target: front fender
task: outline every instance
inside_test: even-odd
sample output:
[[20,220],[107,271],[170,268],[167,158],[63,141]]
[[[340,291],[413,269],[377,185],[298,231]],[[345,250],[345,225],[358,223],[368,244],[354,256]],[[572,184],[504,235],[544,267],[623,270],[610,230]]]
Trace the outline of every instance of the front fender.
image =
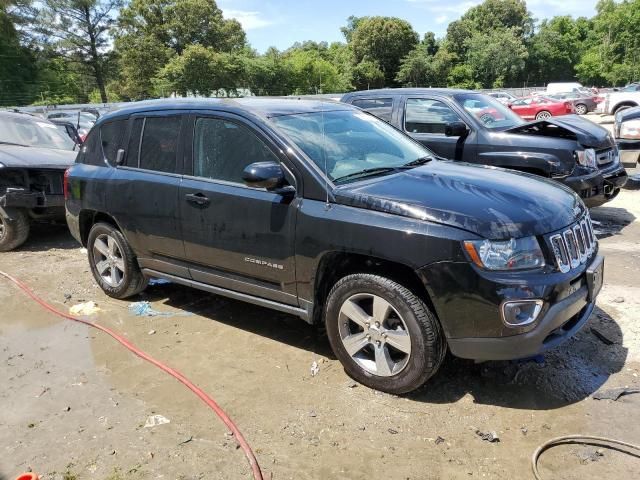
[[549,153],[528,151],[522,150],[523,151],[484,152],[479,154],[479,163],[510,169],[533,173],[548,177],[559,174],[569,174],[571,170],[567,171],[563,168],[563,162],[558,159],[555,155]]

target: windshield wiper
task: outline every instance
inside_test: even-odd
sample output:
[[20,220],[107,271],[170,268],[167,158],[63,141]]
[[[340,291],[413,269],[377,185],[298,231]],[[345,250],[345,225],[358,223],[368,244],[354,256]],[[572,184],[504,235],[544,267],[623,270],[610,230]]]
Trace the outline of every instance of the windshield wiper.
[[16,146],[27,147],[29,147],[29,145],[21,144],[12,142],[0,141],[0,144]]
[[334,179],[334,183],[339,183],[345,180],[353,178],[364,177],[377,174],[389,172],[397,170],[397,167],[377,167],[375,168],[370,168],[348,174]]
[[435,158],[431,156],[424,156],[403,165],[403,167],[411,167],[423,165],[433,160]]

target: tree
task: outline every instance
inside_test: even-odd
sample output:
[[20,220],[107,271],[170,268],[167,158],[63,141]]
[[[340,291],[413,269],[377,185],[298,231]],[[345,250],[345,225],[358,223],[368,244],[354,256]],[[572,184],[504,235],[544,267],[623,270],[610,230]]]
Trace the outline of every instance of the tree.
[[275,48],[271,47],[266,51],[264,55],[251,57],[247,59],[247,76],[249,88],[257,95],[286,95],[291,93],[291,73],[285,59],[284,55]]
[[350,35],[351,39],[349,44],[353,51],[356,65],[365,60],[377,62],[384,75],[386,85],[395,85],[395,78],[402,58],[415,48],[420,38],[408,22],[397,18],[387,17],[366,17],[358,20],[355,29]]
[[[191,46],[195,45],[225,53],[241,53],[246,46],[246,38],[241,26],[236,20],[224,18],[222,12],[213,0],[132,0],[130,4],[121,11],[119,22],[120,30],[116,36],[115,47],[120,57],[121,83],[127,96],[131,98],[146,98],[160,93],[155,88],[159,83],[153,80],[163,67],[176,56],[180,56]],[[181,63],[176,59],[173,68],[177,68]]]
[[429,45],[421,44],[404,57],[400,65],[398,73],[396,77],[396,81],[406,86],[421,87],[429,86],[433,84],[435,77],[433,70],[433,55],[429,53]]
[[312,94],[338,92],[344,92],[349,86],[344,84],[344,80],[340,75],[336,67],[326,60],[322,58],[318,52],[312,50],[308,51],[304,50],[296,50],[286,55],[287,68],[291,75],[292,84],[291,85],[293,94]]
[[475,33],[467,42],[468,53],[467,58],[467,64],[473,73],[473,79],[485,88],[500,88],[508,84],[513,84],[523,70],[528,53],[523,42],[513,30],[509,29],[495,30],[489,33]]
[[376,61],[365,59],[353,68],[353,83],[357,89],[367,89],[384,87],[385,81],[385,76]]
[[40,32],[54,39],[56,49],[64,54],[67,58],[75,60],[89,67],[99,90],[103,102],[107,101],[103,68],[105,52],[109,42],[108,33],[114,22],[112,15],[122,6],[122,0],[43,0],[39,16]]
[[31,83],[36,75],[36,59],[30,50],[21,44],[20,35],[10,14],[6,7],[0,7],[0,105],[20,105],[34,100],[34,93],[31,87]]

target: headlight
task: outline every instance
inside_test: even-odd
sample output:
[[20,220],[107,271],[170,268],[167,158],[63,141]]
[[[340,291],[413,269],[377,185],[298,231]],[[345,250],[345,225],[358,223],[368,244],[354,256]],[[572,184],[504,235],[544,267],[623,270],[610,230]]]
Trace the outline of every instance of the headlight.
[[623,139],[640,139],[640,119],[636,120],[631,120],[621,123],[619,136]]
[[515,270],[539,268],[545,265],[544,257],[536,238],[532,236],[518,239],[513,239],[505,241],[492,241],[488,240],[468,241],[463,242],[465,249],[473,262],[480,267],[490,270]]
[[577,162],[582,165],[593,168],[597,168],[597,163],[595,151],[594,149],[587,149],[583,150],[578,150],[574,152]]

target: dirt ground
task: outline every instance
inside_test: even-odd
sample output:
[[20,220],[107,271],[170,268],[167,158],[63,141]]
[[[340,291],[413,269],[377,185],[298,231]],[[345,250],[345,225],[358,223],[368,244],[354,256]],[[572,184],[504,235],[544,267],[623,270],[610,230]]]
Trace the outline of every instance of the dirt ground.
[[[93,281],[85,254],[63,227],[37,230],[28,243],[18,251],[0,254],[0,269],[28,282],[37,293],[62,310],[84,301],[95,301],[102,310],[91,319],[125,334],[132,342],[186,374],[220,403],[237,423],[255,451],[267,479],[463,479],[474,478],[531,479],[530,457],[537,446],[552,437],[574,433],[609,436],[640,444],[640,394],[623,396],[617,401],[592,399],[597,390],[623,386],[640,387],[640,243],[640,192],[625,191],[609,205],[592,210],[606,262],[605,283],[596,311],[583,330],[560,348],[534,361],[476,363],[449,358],[440,373],[418,392],[404,397],[382,394],[351,382],[331,353],[325,338],[304,322],[286,315],[171,284],[153,286],[133,301],[146,300],[166,317],[136,317],[129,310],[130,301],[117,301],[104,296]],[[224,425],[194,396],[173,379],[129,353],[104,334],[47,313],[4,280],[0,278],[0,480],[10,480],[30,468],[44,479],[226,479],[251,478],[247,462]],[[548,451],[540,461],[547,479],[637,478],[640,459],[580,445],[567,445]],[[162,415],[171,421],[151,428],[144,425],[150,415]],[[489,444],[475,432],[495,432],[501,441]],[[312,362],[319,364],[319,374],[311,376]]]

